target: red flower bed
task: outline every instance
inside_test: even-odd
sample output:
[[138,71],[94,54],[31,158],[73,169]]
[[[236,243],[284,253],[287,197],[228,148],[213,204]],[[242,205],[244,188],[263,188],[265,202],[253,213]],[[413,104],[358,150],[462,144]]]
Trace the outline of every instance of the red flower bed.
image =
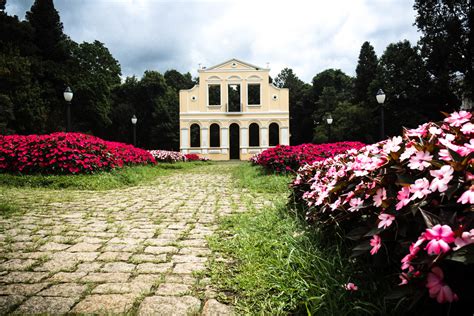
[[184,157],[185,155],[185,160],[188,161],[207,161],[210,159],[203,157],[198,156],[200,155],[194,154],[185,154]]
[[91,173],[96,171],[109,170],[125,165],[155,163],[154,157],[147,151],[122,143],[106,141],[93,136],[79,133],[62,133],[43,135],[20,135],[0,136],[0,171],[5,171],[27,173],[57,173],[64,174]]
[[[370,278],[374,281],[391,280],[396,290],[387,298],[398,299],[405,304],[417,307],[418,311],[412,310],[409,314],[440,314],[471,315],[474,311],[472,300],[474,293],[474,120],[472,113],[463,111],[451,113],[443,122],[423,124],[416,129],[406,130],[403,135],[372,145],[302,167],[298,172],[292,186],[294,200],[298,201],[306,219],[325,231],[329,241],[344,232],[353,257],[352,262],[357,262],[371,272]],[[383,286],[368,284],[367,272],[355,271],[351,281],[357,284],[359,289],[376,288],[382,290]],[[354,286],[346,289],[354,291]]]
[[251,158],[252,163],[260,165],[269,171],[278,172],[295,172],[302,166],[306,164],[310,164],[316,161],[321,161],[351,149],[359,149],[366,145],[359,142],[336,142],[338,143],[316,144],[304,144],[296,146],[290,146],[280,145],[273,148],[270,148]]

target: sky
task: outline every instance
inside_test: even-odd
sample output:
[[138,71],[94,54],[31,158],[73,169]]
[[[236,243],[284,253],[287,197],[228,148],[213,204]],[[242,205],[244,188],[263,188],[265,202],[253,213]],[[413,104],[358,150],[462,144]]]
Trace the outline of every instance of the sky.
[[[364,41],[368,41],[373,45],[378,56],[382,54],[388,44],[407,39],[415,45],[421,35],[413,25],[416,13],[413,9],[413,0],[315,0],[311,1],[289,0],[285,1],[255,0],[213,1],[185,0],[54,0],[55,7],[59,12],[64,31],[73,40],[79,43],[97,40],[104,43],[121,65],[123,76],[142,76],[145,70],[156,70],[162,72],[172,69],[197,75],[198,64],[208,67],[235,58],[263,67],[268,63],[273,77],[286,67],[292,68],[299,78],[308,83],[318,73],[329,68],[341,69],[352,77],[355,73],[360,48]],[[34,0],[7,0],[7,13],[23,19]]]

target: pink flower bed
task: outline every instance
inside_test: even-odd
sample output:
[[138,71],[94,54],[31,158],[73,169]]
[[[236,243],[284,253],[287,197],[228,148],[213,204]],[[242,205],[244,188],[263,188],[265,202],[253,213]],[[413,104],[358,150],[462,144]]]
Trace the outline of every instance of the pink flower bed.
[[127,144],[115,142],[109,142],[93,136],[79,133],[65,133],[60,132],[46,135],[18,135],[0,136],[0,171],[28,173],[56,173],[67,174],[90,173],[105,170],[109,170],[126,165],[155,163],[153,156],[146,151]]
[[152,150],[150,151],[149,151],[158,162],[165,162],[172,163],[181,161],[185,161],[186,159],[185,155],[180,152],[161,150]]
[[318,144],[305,144],[294,146],[289,146],[281,145],[265,150],[251,158],[251,163],[259,165],[269,171],[276,172],[295,172],[302,166],[306,164],[310,164],[316,161],[321,161],[327,158],[344,152],[352,148],[359,149],[366,145],[359,142],[336,142],[338,143]]
[[473,306],[468,304],[474,295],[474,177],[473,173],[474,161],[474,121],[471,113],[462,111],[453,113],[440,123],[426,123],[416,129],[406,130],[403,135],[372,145],[305,166],[300,169],[292,185],[293,196],[303,207],[304,214],[308,221],[329,232],[336,227],[344,231],[347,238],[351,240],[352,255],[369,266],[376,266],[382,262],[385,279],[391,271],[398,275],[398,281],[391,280],[406,290],[405,296],[413,300],[425,296],[441,304],[460,301],[455,305],[472,311]]

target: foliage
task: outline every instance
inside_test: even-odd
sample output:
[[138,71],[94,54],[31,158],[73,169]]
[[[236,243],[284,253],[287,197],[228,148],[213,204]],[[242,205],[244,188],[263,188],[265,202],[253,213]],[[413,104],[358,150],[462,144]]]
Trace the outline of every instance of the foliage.
[[367,41],[363,43],[360,52],[358,62],[356,69],[356,77],[354,81],[354,100],[357,102],[363,102],[373,104],[375,100],[374,97],[376,91],[369,91],[369,87],[371,83],[375,78],[377,70],[377,66],[378,62],[374,49],[375,48]]
[[313,101],[311,98],[311,86],[305,83],[296,76],[292,69],[285,68],[274,78],[273,83],[276,87],[283,88],[288,88],[290,92],[289,97],[290,124],[291,144],[295,145],[311,141],[312,135],[306,132],[313,129],[313,125],[312,114],[314,106]]
[[0,186],[6,187],[29,188],[54,189],[91,190],[107,190],[142,184],[155,180],[157,176],[162,176],[167,175],[178,170],[186,170],[194,168],[198,164],[194,163],[180,163],[171,164],[143,165],[126,166],[108,171],[102,171],[92,174],[70,174],[66,175],[40,174],[27,175],[23,174],[0,173]]
[[267,149],[251,158],[251,162],[254,164],[259,165],[266,169],[267,171],[280,173],[295,172],[302,166],[306,164],[310,164],[316,161],[320,161],[344,152],[352,148],[358,149],[364,146],[364,144],[357,142],[341,142],[337,143],[333,143],[314,145],[316,144],[305,144],[294,146],[279,145],[275,147]]
[[[471,113],[462,111],[451,114],[442,123],[428,123],[411,130],[406,130],[403,137],[398,136],[370,146],[302,167],[293,183],[293,196],[303,207],[305,218],[319,228],[326,230],[329,237],[336,227],[342,229],[348,239],[352,240],[352,255],[366,267],[361,274],[353,277],[365,278],[369,269],[379,285],[387,279],[396,284],[393,275],[399,274],[402,286],[389,296],[414,304],[416,312],[426,314],[444,312],[449,309],[454,313],[461,313],[465,308],[473,312],[470,300],[474,294],[472,283],[474,279],[473,257],[474,249],[469,244],[474,243],[474,218],[471,207],[474,202],[474,188],[473,184],[474,122]],[[451,302],[453,306],[437,307],[433,298],[439,303]]]
[[420,40],[421,50],[422,56],[427,59],[427,68],[434,77],[436,85],[440,91],[444,92],[449,90],[459,92],[460,97],[464,94],[472,100],[474,96],[473,41],[473,29],[474,13],[471,0],[459,0],[455,1],[447,0],[440,1],[430,0],[415,0],[414,8],[417,12],[415,23],[423,35]]
[[291,178],[290,174],[273,174],[270,176],[261,166],[251,165],[247,163],[240,165],[232,171],[233,178],[237,180],[236,185],[242,188],[246,188],[257,193],[284,194],[288,193],[288,188]]
[[146,151],[123,143],[109,142],[93,136],[77,133],[55,133],[46,135],[32,135],[24,136],[20,135],[0,136],[0,171],[27,173],[55,173],[64,174],[91,173],[104,170],[109,170],[126,165],[155,163],[153,156]]
[[289,176],[275,174],[269,175],[263,172],[260,167],[242,164],[233,170],[233,175],[240,187],[248,189],[251,196],[258,192],[273,194],[278,193],[279,199],[274,207],[267,207],[261,210],[252,209],[252,196],[243,201],[248,203],[249,208],[247,212],[223,218],[218,233],[209,239],[210,248],[216,253],[223,254],[226,260],[211,260],[211,279],[222,293],[227,293],[227,297],[222,297],[235,305],[238,314],[259,315],[263,314],[280,315],[292,314],[299,315],[313,314],[318,315],[360,315],[375,314],[378,308],[369,301],[376,301],[377,294],[366,292],[372,296],[360,299],[361,293],[356,297],[341,286],[348,281],[353,268],[344,258],[339,241],[333,240],[329,243],[322,243],[321,235],[308,227],[299,218],[289,214],[283,202],[288,190]]

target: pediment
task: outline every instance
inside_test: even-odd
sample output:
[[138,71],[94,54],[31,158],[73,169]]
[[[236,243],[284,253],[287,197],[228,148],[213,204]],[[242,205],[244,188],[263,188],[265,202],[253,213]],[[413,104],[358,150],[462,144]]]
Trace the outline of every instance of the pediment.
[[260,70],[265,68],[257,66],[256,66],[242,61],[235,58],[234,58],[219,64],[208,68],[205,70]]

